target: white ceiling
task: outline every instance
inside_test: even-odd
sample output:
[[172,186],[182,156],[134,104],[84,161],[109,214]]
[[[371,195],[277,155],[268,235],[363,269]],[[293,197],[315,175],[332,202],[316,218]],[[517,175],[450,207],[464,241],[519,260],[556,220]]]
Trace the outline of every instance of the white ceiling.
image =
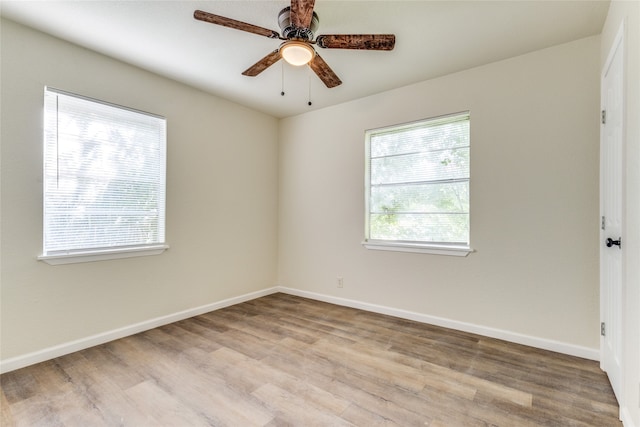
[[[240,73],[279,45],[280,41],[195,20],[192,12],[199,9],[278,31],[277,13],[289,4],[286,0],[236,1],[144,1],[134,0],[86,1],[23,1],[1,0],[1,14],[7,18],[96,51],[278,117],[285,117],[332,105],[600,33],[609,7],[609,1],[598,0],[542,1],[352,1],[318,0],[314,6],[321,22],[315,34],[392,33],[396,34],[396,47],[392,52],[316,49],[344,83],[330,90],[306,67],[295,67],[279,62],[256,77],[246,77]],[[284,75],[285,96],[280,95]],[[309,93],[313,106],[308,105]]]

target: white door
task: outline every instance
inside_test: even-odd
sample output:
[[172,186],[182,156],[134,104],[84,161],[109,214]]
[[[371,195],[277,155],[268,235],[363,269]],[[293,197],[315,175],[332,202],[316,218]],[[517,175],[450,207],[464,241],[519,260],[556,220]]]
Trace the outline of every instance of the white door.
[[624,96],[623,85],[623,41],[620,30],[606,64],[601,84],[602,119],[601,130],[601,203],[601,214],[600,287],[602,332],[601,341],[601,367],[607,374],[619,402],[622,388],[621,367],[622,343],[622,267],[625,244],[623,235],[624,225],[623,196],[624,174],[623,152],[624,148],[623,117]]

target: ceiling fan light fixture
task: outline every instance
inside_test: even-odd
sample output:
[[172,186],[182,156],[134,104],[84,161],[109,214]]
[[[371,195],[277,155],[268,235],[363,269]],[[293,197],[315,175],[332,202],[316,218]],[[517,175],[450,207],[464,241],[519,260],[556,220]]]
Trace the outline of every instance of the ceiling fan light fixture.
[[299,41],[286,41],[280,48],[280,53],[283,59],[292,65],[297,66],[305,65],[311,61],[315,55],[314,49],[307,43]]

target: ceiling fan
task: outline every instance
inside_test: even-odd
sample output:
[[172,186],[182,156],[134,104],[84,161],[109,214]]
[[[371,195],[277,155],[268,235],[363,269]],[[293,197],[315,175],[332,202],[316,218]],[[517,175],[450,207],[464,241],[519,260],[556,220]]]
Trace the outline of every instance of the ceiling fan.
[[393,49],[395,44],[395,35],[391,34],[320,35],[314,40],[314,32],[318,29],[319,20],[318,15],[313,11],[315,0],[291,0],[291,5],[281,10],[278,15],[278,22],[283,35],[273,30],[225,17],[198,10],[194,12],[194,19],[284,41],[280,46],[243,72],[247,76],[256,76],[278,61],[282,58],[292,65],[308,65],[329,89],[343,83],[311,45],[315,45],[322,48],[341,49],[376,50],[388,51]]

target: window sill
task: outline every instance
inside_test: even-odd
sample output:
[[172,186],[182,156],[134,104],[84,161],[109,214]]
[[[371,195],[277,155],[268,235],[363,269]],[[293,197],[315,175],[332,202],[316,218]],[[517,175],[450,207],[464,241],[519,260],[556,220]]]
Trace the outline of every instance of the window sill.
[[51,265],[57,265],[100,261],[127,258],[144,256],[159,255],[169,248],[169,245],[155,245],[153,246],[121,248],[110,250],[104,250],[86,251],[63,253],[48,255],[40,255],[37,259]]
[[366,240],[361,243],[366,248],[372,250],[395,251],[402,252],[421,253],[439,255],[465,257],[474,250],[467,246],[452,246],[432,244],[413,243],[369,240]]

